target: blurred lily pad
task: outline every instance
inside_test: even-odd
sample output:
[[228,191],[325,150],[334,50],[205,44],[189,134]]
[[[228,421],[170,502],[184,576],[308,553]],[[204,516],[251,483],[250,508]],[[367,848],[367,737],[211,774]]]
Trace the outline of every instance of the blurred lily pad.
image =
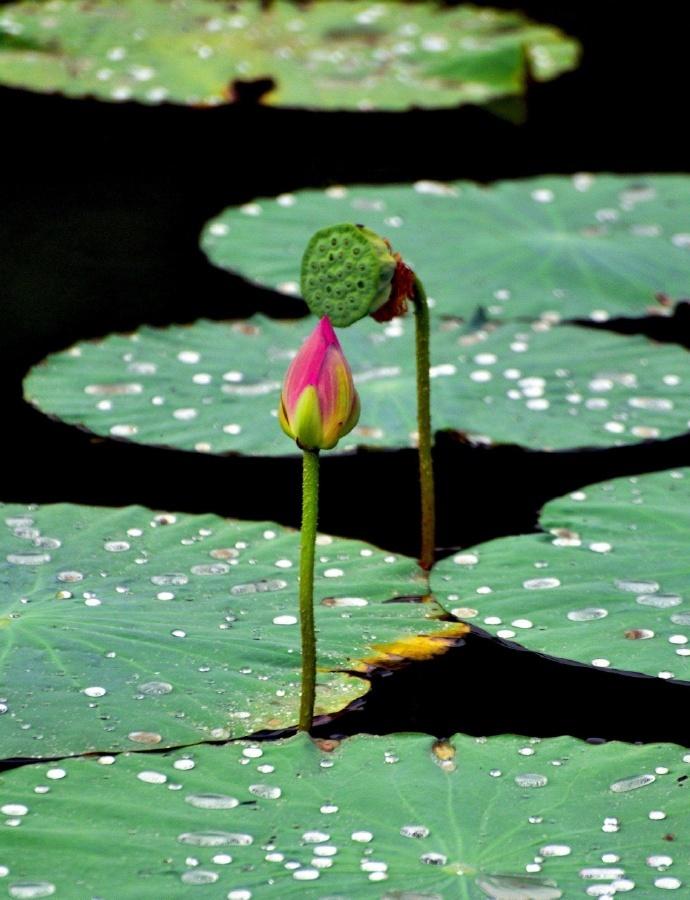
[[93,96],[110,101],[134,100],[151,104],[167,101],[195,105],[215,105],[233,101],[235,82],[273,82],[267,101],[282,106],[333,109],[403,109],[413,106],[443,107],[467,103],[481,104],[523,93],[529,78],[543,82],[577,66],[579,44],[554,28],[533,23],[519,13],[468,6],[446,8],[429,3],[318,2],[306,7],[278,0],[266,8],[255,2],[222,3],[211,0],[178,0],[173,4],[150,0],[55,0],[51,2],[23,2],[3,6],[0,16],[0,83],[76,97]]
[[[131,748],[155,749],[212,738],[249,735],[256,730],[294,725],[299,695],[300,646],[297,603],[298,534],[275,524],[226,520],[210,515],[157,514],[140,506],[116,510],[62,504],[38,508],[3,505],[0,539],[0,582],[4,588],[0,624],[3,670],[0,734],[3,756],[57,756],[95,750]],[[362,543],[320,536],[316,569],[316,619],[318,638],[317,712],[335,711],[366,691],[368,682],[329,670],[353,669],[381,643],[413,635],[440,634],[441,644],[430,644],[429,654],[442,650],[443,634],[457,634],[457,625],[437,621],[441,609],[434,603],[389,603],[391,597],[426,594],[426,582],[414,562]]]
[[303,736],[275,743],[239,743],[220,748],[202,746],[161,755],[129,754],[26,766],[0,776],[5,814],[14,826],[4,831],[3,856],[9,897],[113,896],[186,898],[197,892],[238,900],[308,896],[400,900],[406,898],[477,900],[552,900],[574,896],[607,896],[633,890],[650,898],[689,885],[690,866],[679,840],[690,825],[685,791],[676,780],[687,777],[690,756],[677,746],[588,745],[567,737],[536,742],[510,735],[479,740],[459,735],[432,748],[429,736],[396,735],[384,737],[360,736],[325,754]]
[[543,533],[499,539],[464,551],[439,563],[432,573],[432,586],[438,601],[458,615],[502,637],[513,639],[531,650],[584,663],[690,681],[690,576],[685,562],[690,535],[690,468],[616,480],[591,486],[546,504],[540,519]]
[[552,317],[603,320],[613,316],[639,316],[671,310],[657,301],[658,293],[676,300],[687,295],[690,283],[690,234],[686,211],[690,202],[690,177],[651,175],[621,176],[580,174],[572,177],[547,177],[482,185],[467,182],[441,183],[422,180],[413,185],[361,186],[296,192],[228,208],[206,225],[201,245],[213,263],[284,294],[299,294],[300,259],[314,231],[345,220],[363,224],[388,238],[423,280],[435,304],[434,313],[469,317],[481,305],[495,318],[536,317],[548,312]]
[[[435,429],[460,429],[479,442],[507,442],[542,448],[606,446],[683,433],[688,426],[688,352],[673,345],[655,345],[643,337],[624,337],[607,332],[571,326],[550,327],[547,322],[490,328],[467,334],[459,322],[435,317],[432,323],[432,423]],[[132,335],[113,335],[52,355],[32,370],[25,383],[25,397],[42,411],[100,434],[144,443],[212,453],[238,452],[272,456],[296,453],[295,445],[284,436],[275,419],[281,384],[290,360],[314,326],[314,318],[285,323],[259,316],[232,324],[200,321],[191,326],[160,329],[144,327]],[[408,318],[394,320],[385,327],[368,319],[341,333],[342,344],[353,369],[363,410],[358,426],[338,444],[337,453],[362,445],[396,448],[416,443],[414,323]]]

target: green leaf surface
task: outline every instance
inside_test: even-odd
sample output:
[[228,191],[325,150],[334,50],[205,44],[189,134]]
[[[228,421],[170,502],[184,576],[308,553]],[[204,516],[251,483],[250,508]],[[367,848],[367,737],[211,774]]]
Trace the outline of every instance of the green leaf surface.
[[267,9],[254,2],[223,3],[210,0],[178,0],[174,4],[153,0],[59,0],[55,2],[28,2],[5,5],[0,16],[0,83],[77,97],[90,96],[112,101],[133,100],[153,104],[166,100],[191,105],[215,105],[233,100],[233,83],[272,78],[276,85],[266,101],[283,106],[334,109],[404,109],[413,106],[444,107],[467,103],[480,104],[524,93],[528,78],[545,81],[577,66],[579,45],[555,28],[534,24],[519,13],[467,6],[447,9],[430,3],[319,2],[307,7],[277,0]]
[[[460,428],[478,440],[515,443],[542,448],[612,445],[683,433],[688,424],[688,352],[671,344],[655,346],[647,339],[570,326],[549,327],[546,322],[512,325],[466,334],[458,321],[432,320],[432,424],[435,429]],[[259,317],[232,324],[198,321],[195,325],[162,329],[144,327],[131,336],[114,335],[50,356],[30,373],[24,386],[27,399],[43,411],[101,435],[128,438],[138,442],[213,453],[239,452],[273,456],[297,452],[294,444],[280,430],[276,416],[282,380],[293,355],[314,326],[315,318],[288,322]],[[413,445],[416,433],[414,323],[410,316],[381,326],[368,318],[339,333],[361,397],[361,417],[355,429],[338,443],[335,453],[363,445],[394,447]]]
[[[245,736],[257,730],[295,724],[299,690],[300,644],[297,605],[298,533],[271,523],[243,522],[211,516],[156,514],[140,506],[116,510],[60,504],[38,508],[4,505],[0,538],[2,701],[0,721],[2,756],[43,756],[132,747],[157,748],[216,737]],[[319,536],[317,551],[315,593],[318,660],[317,712],[335,711],[366,691],[368,682],[329,670],[352,667],[376,645],[410,635],[457,631],[458,626],[435,620],[441,609],[434,603],[390,603],[393,597],[426,594],[426,583],[413,561],[358,542]]]
[[540,520],[544,533],[499,539],[462,552],[439,563],[432,573],[432,587],[439,602],[459,616],[535,651],[587,663],[690,681],[690,577],[687,564],[687,549],[690,542],[690,469],[626,478],[591,486],[546,504]]
[[[27,766],[1,776],[3,811],[16,827],[4,829],[2,858],[10,897],[50,896],[89,897],[186,898],[199,895],[238,900],[300,897],[385,900],[554,900],[561,897],[612,895],[632,890],[644,898],[665,897],[665,890],[688,889],[690,866],[682,840],[690,825],[685,779],[690,756],[675,745],[628,746],[616,743],[593,747],[568,737],[537,742],[509,735],[486,740],[455,736],[455,758],[440,764],[426,735],[351,738],[332,753],[323,753],[304,736],[273,744],[232,744],[222,748],[200,747],[159,756],[131,754]],[[25,884],[44,885],[43,893],[19,893]]]
[[205,226],[201,245],[213,263],[287,294],[299,294],[300,257],[315,230],[345,221],[361,223],[386,237],[420,276],[435,304],[435,313],[468,317],[481,304],[495,317],[538,316],[546,312],[565,318],[591,318],[598,321],[618,315],[644,316],[650,308],[663,313],[655,295],[663,293],[674,299],[686,296],[690,282],[690,234],[686,211],[690,203],[690,177],[659,175],[621,176],[574,175],[499,182],[487,187],[469,182],[442,183],[421,181],[413,185],[361,186],[302,191],[228,208]]

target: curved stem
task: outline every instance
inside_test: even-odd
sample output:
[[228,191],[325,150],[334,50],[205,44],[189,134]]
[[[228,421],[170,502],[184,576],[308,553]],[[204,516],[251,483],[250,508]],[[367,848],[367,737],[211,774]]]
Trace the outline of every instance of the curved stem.
[[316,643],[314,617],[313,596],[315,546],[318,512],[319,470],[319,451],[303,450],[302,514],[299,581],[299,602],[302,656],[302,676],[299,721],[299,731],[309,731],[314,716],[316,668]]
[[435,506],[434,477],[431,447],[430,374],[429,310],[426,293],[420,280],[415,274],[413,300],[415,308],[417,379],[417,406],[419,463],[421,498],[421,545],[420,564],[426,571],[433,565],[435,546]]

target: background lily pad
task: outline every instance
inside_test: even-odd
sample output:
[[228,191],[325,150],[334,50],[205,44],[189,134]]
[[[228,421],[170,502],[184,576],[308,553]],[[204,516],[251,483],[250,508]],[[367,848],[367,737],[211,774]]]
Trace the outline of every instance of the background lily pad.
[[469,317],[480,304],[495,317],[537,316],[549,311],[566,318],[587,317],[600,321],[619,315],[645,316],[649,308],[663,312],[655,296],[661,292],[675,299],[687,296],[690,283],[690,234],[686,213],[690,200],[690,177],[654,175],[622,176],[580,174],[572,177],[546,177],[481,185],[468,182],[440,183],[421,180],[414,185],[362,186],[303,191],[228,208],[205,227],[201,245],[213,263],[287,294],[299,294],[300,260],[309,239],[317,229],[343,221],[359,222],[386,236],[421,277],[439,313]]
[[[566,448],[580,445],[603,446],[683,433],[688,423],[687,351],[672,345],[654,345],[646,339],[569,326],[549,327],[545,321],[467,334],[457,322],[435,318],[432,324],[432,422],[435,429],[456,428],[482,439],[545,448]],[[25,383],[26,398],[43,411],[103,435],[203,452],[240,452],[274,456],[297,452],[280,430],[276,418],[280,388],[288,363],[316,322],[313,318],[288,323],[259,317],[231,324],[200,321],[191,326],[158,329],[145,327],[131,336],[114,335],[50,356],[30,373]],[[342,343],[354,373],[363,406],[359,425],[336,447],[339,452],[360,444],[385,447],[410,446],[415,440],[416,424],[413,320],[407,317],[382,326],[367,318],[341,334]]]
[[247,900],[251,897],[427,898],[556,900],[561,897],[606,895],[633,890],[650,898],[688,885],[690,866],[679,840],[690,826],[685,786],[690,756],[677,746],[588,745],[567,737],[538,742],[509,736],[480,740],[458,736],[432,753],[429,736],[405,736],[351,738],[332,753],[321,753],[305,736],[270,744],[233,744],[222,748],[200,747],[159,756],[131,754],[27,766],[2,776],[3,812],[15,827],[4,830],[2,863],[10,897],[87,896],[188,897],[203,884],[216,896]]
[[540,520],[544,533],[495,540],[443,560],[432,572],[432,586],[439,601],[458,615],[502,637],[511,638],[532,650],[600,666],[690,680],[690,577],[686,563],[690,532],[690,468],[616,480],[591,486],[546,504]]
[[[140,506],[114,510],[62,504],[40,508],[5,505],[0,540],[0,582],[3,588],[0,634],[3,668],[0,738],[4,756],[43,756],[128,747],[156,748],[215,737],[248,735],[259,729],[286,726],[295,723],[299,689],[299,629],[297,618],[298,533],[274,524],[225,520],[212,516],[157,514]],[[316,569],[316,617],[319,640],[317,711],[334,711],[366,691],[367,681],[326,671],[331,668],[355,668],[359,658],[372,655],[372,646],[409,635],[457,631],[458,626],[435,620],[441,609],[434,603],[389,603],[396,596],[425,595],[426,583],[413,561],[358,542],[320,536]]]
[[0,82],[36,90],[119,101],[133,99],[150,104],[166,100],[195,105],[213,105],[233,100],[233,83],[271,78],[276,84],[267,101],[285,106],[336,109],[404,109],[411,106],[444,107],[470,102],[477,104],[524,93],[528,78],[545,81],[577,66],[579,45],[557,29],[532,23],[519,13],[467,6],[447,9],[431,3],[318,2],[306,8],[278,0],[265,9],[259,3],[239,2],[231,6],[210,0],[182,0],[172,5],[154,0],[61,0],[57,2],[27,2],[5,6],[0,17]]

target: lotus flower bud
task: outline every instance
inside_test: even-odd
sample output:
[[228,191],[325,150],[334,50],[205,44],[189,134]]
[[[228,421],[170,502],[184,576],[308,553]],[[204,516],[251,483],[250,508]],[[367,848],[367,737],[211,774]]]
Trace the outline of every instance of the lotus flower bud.
[[347,326],[369,314],[373,314],[389,301],[400,260],[392,251],[388,242],[366,227],[345,223],[318,230],[310,240],[303,256],[301,278],[301,292],[311,311],[318,316],[327,315],[336,327]]
[[284,382],[279,409],[279,421],[283,431],[303,449],[310,450],[330,449],[355,426],[359,418],[360,407],[350,368],[328,317],[324,316],[304,343],[289,367]]

